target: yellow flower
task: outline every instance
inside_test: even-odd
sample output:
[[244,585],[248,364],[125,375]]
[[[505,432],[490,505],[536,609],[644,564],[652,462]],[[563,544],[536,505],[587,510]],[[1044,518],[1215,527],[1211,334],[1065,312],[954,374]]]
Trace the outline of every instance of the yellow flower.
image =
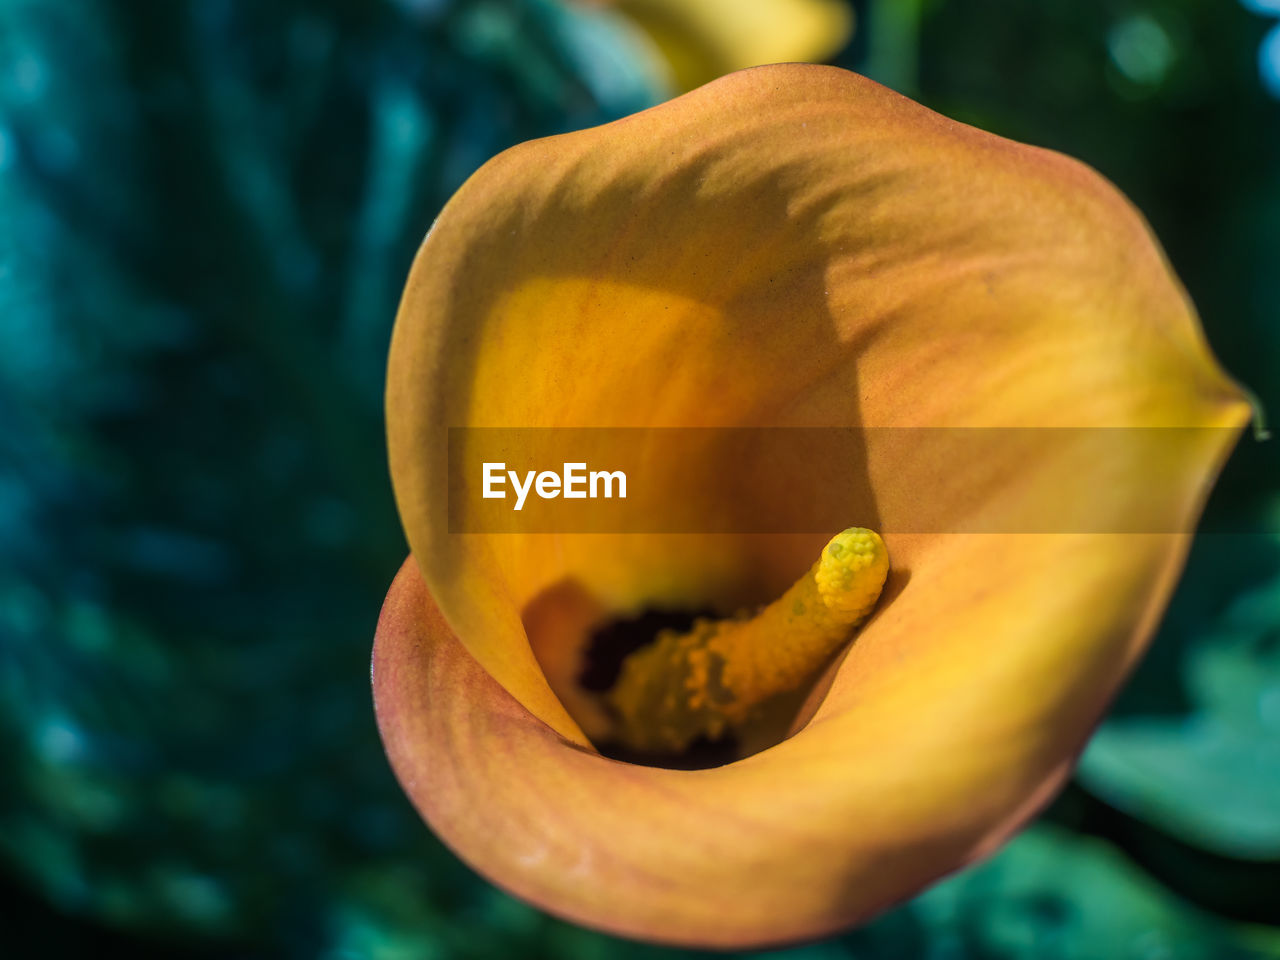
[[[375,637],[374,690],[380,730],[398,778],[430,826],[474,868],[514,893],[576,922],[643,939],[721,947],[759,946],[818,936],[861,920],[994,849],[1049,800],[1148,639],[1178,575],[1204,494],[1250,410],[1211,356],[1191,307],[1139,214],[1101,177],[1070,159],[956,124],[863,78],[834,68],[787,64],[739,72],[661,106],[603,127],[524,144],[490,161],[449,202],[425,241],[407,284],[391,347],[386,405],[392,478],[412,554],[392,586]],[[846,427],[889,438],[868,445],[864,483],[849,487],[848,524],[878,514],[893,569],[877,610],[840,661],[815,688],[788,739],[735,762],[699,771],[635,765],[601,756],[583,729],[593,722],[564,681],[593,624],[649,608],[723,610],[774,600],[815,561],[826,535],[449,533],[448,428],[511,427]],[[1061,489],[1061,478],[1117,494],[1098,506],[1098,524],[1014,534],[1034,489]],[[1166,427],[1193,428],[1190,441],[1123,464],[1137,483],[1107,481],[1115,465],[1083,436]],[[828,479],[798,490],[764,468],[722,489],[684,491],[709,512],[735,497],[755,510],[762,497],[822,498]],[[944,442],[912,442],[914,428],[981,429],[981,457]],[[1154,504],[1138,532],[1117,532],[1127,511]]]
[[582,0],[615,8],[648,35],[670,69],[677,88],[686,91],[724,74],[751,66],[786,61],[820,62],[834,55],[847,43],[853,31],[854,13],[846,0],[755,0],[746,4],[738,0]]

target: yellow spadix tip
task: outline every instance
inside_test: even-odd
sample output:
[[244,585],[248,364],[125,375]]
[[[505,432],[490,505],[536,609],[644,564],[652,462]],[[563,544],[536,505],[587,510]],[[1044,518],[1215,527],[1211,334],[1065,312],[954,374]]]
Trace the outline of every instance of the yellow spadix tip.
[[873,530],[852,526],[831,539],[824,549],[814,572],[819,593],[828,608],[855,613],[859,619],[873,607],[881,591],[888,572],[888,553],[882,538]]

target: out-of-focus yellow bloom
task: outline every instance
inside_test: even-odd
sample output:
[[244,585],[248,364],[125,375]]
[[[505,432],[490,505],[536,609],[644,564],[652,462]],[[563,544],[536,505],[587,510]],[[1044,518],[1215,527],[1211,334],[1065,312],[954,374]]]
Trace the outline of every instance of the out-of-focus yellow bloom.
[[756,65],[783,62],[821,62],[838,52],[849,40],[854,28],[853,10],[845,0],[631,0],[594,0],[596,5],[612,7],[622,13],[648,35],[671,70],[674,82],[682,90],[689,90],[722,75]]
[[[1093,477],[1104,465],[1060,427],[1208,427],[1201,441],[1136,469],[1171,531],[1190,530],[1212,478],[1250,410],[1211,356],[1192,309],[1140,216],[1109,184],[1077,162],[954,123],[861,77],[825,66],[787,65],[746,70],[616,124],[524,144],[490,161],[448,203],[420,250],[405,292],[392,343],[386,398],[391,472],[412,555],[391,587],[374,642],[374,690],[379,724],[393,768],[424,818],[467,862],[505,888],[560,915],[621,934],[678,943],[740,948],[814,937],[861,920],[995,848],[1049,799],[1147,641],[1185,558],[1187,532],[956,533],[1019,509],[1024,489],[1039,477]],[[445,436],[450,427],[727,427],[744,426],[1043,428],[990,433],[980,471],[905,440],[869,450],[866,494],[851,493],[849,523],[873,514],[877,501],[949,521],[949,533],[881,531],[893,566],[880,605],[780,744],[720,767],[690,771],[633,765],[601,756],[582,727],[591,719],[547,678],[581,651],[590,624],[646,608],[724,609],[776,600],[815,560],[824,535],[450,534]],[[672,489],[716,505],[777,486],[766,470],[714,491],[689,490],[672,464]],[[536,604],[565,582],[592,604]]]

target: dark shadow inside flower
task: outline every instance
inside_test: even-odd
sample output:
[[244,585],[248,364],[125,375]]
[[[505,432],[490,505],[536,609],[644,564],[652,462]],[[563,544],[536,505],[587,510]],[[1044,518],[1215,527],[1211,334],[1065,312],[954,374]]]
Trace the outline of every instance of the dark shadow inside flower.
[[[598,603],[593,603],[578,584],[565,580],[538,596],[526,607],[523,617],[534,653],[543,665],[552,689],[574,716],[583,718],[595,734],[593,741],[604,755],[629,762],[686,769],[718,766],[739,758],[737,738],[732,733],[713,739],[700,737],[679,755],[655,754],[632,750],[610,736],[611,721],[605,697],[616,686],[625,658],[655,641],[662,630],[685,631],[700,617],[716,617],[715,610],[682,611],[647,609],[635,616],[609,617]],[[561,614],[568,609],[586,614],[566,621]]]

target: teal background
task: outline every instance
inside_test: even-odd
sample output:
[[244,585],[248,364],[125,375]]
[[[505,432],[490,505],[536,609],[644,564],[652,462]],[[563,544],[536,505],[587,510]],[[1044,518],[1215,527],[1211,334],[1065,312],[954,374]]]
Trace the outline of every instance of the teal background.
[[[655,957],[680,953],[611,939],[555,920],[502,894],[457,862],[420,823],[393,781],[375,734],[367,661],[378,606],[405,551],[385,474],[380,398],[385,350],[398,293],[415,247],[446,197],[486,158],[516,141],[610,120],[663,98],[661,87],[617,22],[542,0],[330,0],[323,2],[0,0],[0,757],[0,955],[72,958],[115,945],[135,957],[546,958]],[[1245,437],[1216,491],[1186,574],[1151,652],[1095,739],[1067,792],[1007,849],[855,933],[777,954],[796,958],[1212,958],[1280,955],[1280,444]],[[1152,220],[1227,369],[1280,411],[1280,104],[1267,93],[1260,57],[1280,9],[1207,0],[912,0],[859,4],[859,33],[838,58],[962,121],[1081,157],[1115,181]]]

